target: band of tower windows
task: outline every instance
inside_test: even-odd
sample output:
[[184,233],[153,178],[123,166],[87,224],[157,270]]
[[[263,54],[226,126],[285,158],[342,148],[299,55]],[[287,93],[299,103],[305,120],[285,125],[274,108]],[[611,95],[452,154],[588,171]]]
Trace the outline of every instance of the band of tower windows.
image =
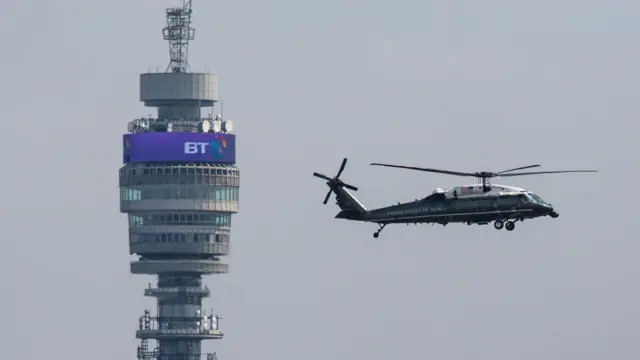
[[218,187],[194,185],[139,185],[137,186],[124,186],[120,188],[121,201],[134,201],[156,199],[161,199],[165,200],[174,199],[186,199],[212,201],[239,201],[239,187]]
[[135,228],[150,225],[198,225],[221,226],[231,226],[231,215],[227,213],[216,213],[203,212],[199,213],[147,213],[134,215],[129,213],[129,228]]
[[137,244],[142,244],[155,242],[156,243],[163,243],[167,242],[172,243],[184,243],[188,241],[198,243],[198,242],[207,243],[211,242],[228,244],[230,242],[230,238],[229,234],[207,233],[155,233],[153,234],[132,234],[130,237],[130,244],[134,245]]
[[214,165],[177,165],[143,164],[130,164],[120,169],[120,186],[170,184],[192,185],[197,184],[227,186],[231,186],[235,187],[239,186],[239,170],[234,167],[218,167]]

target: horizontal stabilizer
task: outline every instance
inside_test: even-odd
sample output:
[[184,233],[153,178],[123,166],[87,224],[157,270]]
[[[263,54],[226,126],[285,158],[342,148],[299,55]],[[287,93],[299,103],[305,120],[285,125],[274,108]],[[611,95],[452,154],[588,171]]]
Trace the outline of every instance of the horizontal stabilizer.
[[342,210],[334,217],[337,219],[358,220],[362,218],[363,214],[359,211],[350,209],[345,209],[347,210]]

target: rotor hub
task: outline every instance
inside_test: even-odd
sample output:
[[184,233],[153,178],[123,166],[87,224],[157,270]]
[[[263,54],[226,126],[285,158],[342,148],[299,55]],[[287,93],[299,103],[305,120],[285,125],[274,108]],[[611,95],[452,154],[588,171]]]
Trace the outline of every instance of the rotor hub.
[[327,185],[329,185],[330,189],[322,203],[326,204],[331,194],[335,189],[330,186],[335,185],[356,191],[358,190],[358,188],[349,184],[345,183],[339,178],[342,173],[343,172],[347,162],[347,158],[344,158],[339,169],[337,174],[332,178],[325,175],[314,172],[312,176],[318,177],[327,181]]

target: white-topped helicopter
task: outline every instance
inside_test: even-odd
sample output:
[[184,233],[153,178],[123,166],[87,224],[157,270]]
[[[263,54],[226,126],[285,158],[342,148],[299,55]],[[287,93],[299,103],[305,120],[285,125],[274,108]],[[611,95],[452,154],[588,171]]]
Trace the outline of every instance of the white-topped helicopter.
[[506,228],[509,232],[515,230],[515,222],[545,216],[556,218],[560,215],[551,205],[532,192],[518,187],[490,183],[490,179],[496,177],[507,177],[546,174],[586,172],[595,172],[599,170],[565,170],[524,172],[512,173],[515,171],[528,169],[541,166],[533,165],[519,167],[498,172],[462,172],[410,166],[376,163],[371,163],[371,165],[399,168],[459,176],[479,178],[478,184],[457,186],[447,189],[438,188],[430,195],[422,199],[371,210],[367,210],[347,189],[357,192],[358,188],[345,183],[339,178],[346,165],[347,160],[345,157],[336,176],[332,178],[313,172],[314,176],[324,179],[330,189],[323,203],[326,204],[332,192],[336,194],[336,202],[341,210],[335,217],[341,219],[376,223],[380,227],[373,235],[376,239],[387,224],[398,223],[425,223],[446,225],[450,223],[460,223],[485,225],[493,221],[496,229]]

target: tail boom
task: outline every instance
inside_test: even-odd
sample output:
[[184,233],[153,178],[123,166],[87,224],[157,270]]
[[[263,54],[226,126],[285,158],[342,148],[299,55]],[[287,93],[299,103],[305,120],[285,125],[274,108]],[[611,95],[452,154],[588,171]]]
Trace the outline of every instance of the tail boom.
[[336,202],[342,211],[337,215],[344,214],[345,217],[347,214],[356,214],[361,216],[368,211],[361,202],[353,195],[349,191],[338,184],[327,183],[328,185],[336,195]]

